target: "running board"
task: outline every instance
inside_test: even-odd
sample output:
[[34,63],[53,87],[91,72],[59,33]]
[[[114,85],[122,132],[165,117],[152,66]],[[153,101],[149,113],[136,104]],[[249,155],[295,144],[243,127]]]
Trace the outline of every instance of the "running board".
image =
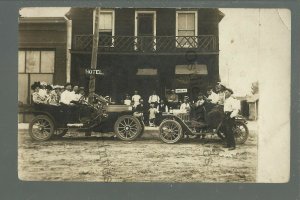
[[83,123],[77,123],[73,124],[67,124],[67,127],[82,127],[83,125]]

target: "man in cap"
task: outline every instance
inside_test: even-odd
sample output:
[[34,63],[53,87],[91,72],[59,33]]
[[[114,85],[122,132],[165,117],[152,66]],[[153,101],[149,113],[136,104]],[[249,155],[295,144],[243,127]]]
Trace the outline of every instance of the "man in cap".
[[224,108],[224,114],[225,112],[224,123],[225,127],[226,143],[227,143],[226,148],[229,148],[229,150],[234,150],[236,147],[235,140],[234,136],[233,129],[235,118],[237,115],[239,111],[239,103],[236,99],[232,97],[233,91],[229,88],[225,88],[224,95],[225,93]]
[[74,99],[74,93],[72,91],[72,87],[71,83],[66,83],[65,86],[65,91],[61,93],[61,95],[60,102],[66,105],[72,105],[71,101],[75,100]]

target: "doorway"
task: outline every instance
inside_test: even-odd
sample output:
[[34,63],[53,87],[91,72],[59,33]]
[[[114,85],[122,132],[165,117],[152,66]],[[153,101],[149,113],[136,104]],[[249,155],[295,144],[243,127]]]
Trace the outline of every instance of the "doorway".
[[136,11],[135,16],[135,37],[136,35],[135,42],[135,50],[144,52],[155,51],[156,49],[156,12],[154,11]]

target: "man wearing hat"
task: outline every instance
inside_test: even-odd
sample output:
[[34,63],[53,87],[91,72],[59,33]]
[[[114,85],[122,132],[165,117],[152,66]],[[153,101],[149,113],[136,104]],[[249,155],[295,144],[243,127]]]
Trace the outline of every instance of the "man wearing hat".
[[39,95],[44,98],[46,99],[47,97],[47,92],[46,88],[48,84],[45,82],[41,82],[40,85]]
[[65,86],[65,91],[61,93],[61,95],[60,102],[66,105],[72,105],[71,101],[75,100],[74,99],[74,95],[72,91],[72,85],[70,83],[66,83]]
[[176,94],[174,89],[172,89],[170,94],[168,95],[167,96],[167,101],[170,107],[175,108],[177,107],[178,103],[178,95]]
[[45,98],[41,96],[40,96],[39,92],[41,85],[40,87],[40,82],[35,82],[31,85],[31,89],[35,92],[32,93],[32,100],[33,102],[38,104],[41,103],[45,103]]
[[219,105],[224,105],[225,96],[224,92],[226,88],[226,84],[225,84],[221,82],[219,82],[217,86],[216,84],[216,93],[218,94],[219,98],[217,102]]
[[239,111],[239,103],[236,99],[232,97],[233,91],[229,88],[225,88],[224,95],[225,93],[224,108],[224,114],[225,112],[224,123],[225,127],[226,143],[227,143],[226,148],[229,148],[229,150],[234,150],[236,146],[235,141],[233,130],[233,129],[235,118],[237,115]]

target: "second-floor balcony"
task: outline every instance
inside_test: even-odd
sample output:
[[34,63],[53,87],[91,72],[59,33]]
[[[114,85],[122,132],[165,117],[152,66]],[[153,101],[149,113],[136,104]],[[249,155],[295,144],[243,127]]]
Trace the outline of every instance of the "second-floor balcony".
[[[126,53],[131,54],[137,53],[160,54],[184,53],[188,51],[192,51],[199,54],[215,54],[219,52],[217,36],[213,35],[186,36],[114,36],[100,35],[99,40],[98,46],[100,54]],[[83,52],[91,52],[93,43],[93,35],[75,35],[73,39],[73,46],[72,51]]]

